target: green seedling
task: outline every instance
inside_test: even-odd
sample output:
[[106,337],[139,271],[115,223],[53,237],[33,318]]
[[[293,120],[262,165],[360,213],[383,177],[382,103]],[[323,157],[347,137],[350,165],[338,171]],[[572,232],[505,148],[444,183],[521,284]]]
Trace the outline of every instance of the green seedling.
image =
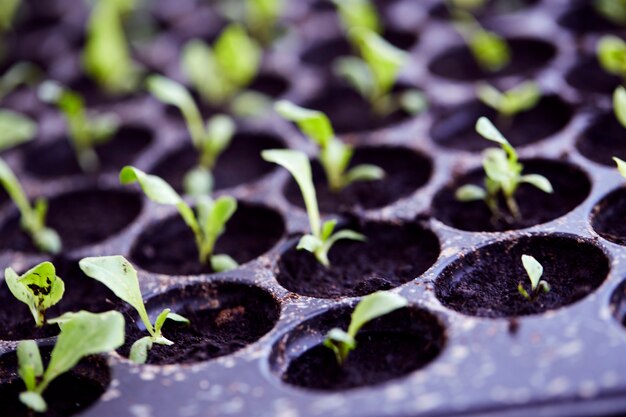
[[139,77],[141,72],[138,66],[133,62],[123,28],[123,17],[134,9],[135,0],[97,0],[95,4],[88,23],[86,43],[82,58],[83,66],[87,74],[100,85],[102,89],[111,94],[118,95],[135,91],[139,85]]
[[247,87],[258,74],[262,51],[258,44],[248,36],[244,28],[236,24],[231,24],[221,34],[214,44],[212,48],[202,41],[198,40],[192,40],[185,45],[182,56],[182,68],[185,75],[204,102],[215,107],[223,106],[227,104]]
[[285,119],[296,123],[302,133],[319,146],[319,160],[324,170],[330,191],[339,192],[349,185],[357,181],[371,181],[380,179],[384,177],[384,171],[377,166],[365,164],[357,166],[347,170],[354,152],[353,148],[337,138],[328,117],[322,112],[303,108],[287,101],[279,101],[275,106],[276,111]]
[[345,362],[351,352],[357,347],[356,336],[360,329],[367,323],[379,317],[383,316],[408,305],[408,301],[401,296],[391,292],[378,291],[362,298],[355,308],[351,316],[351,320],[347,332],[339,328],[333,328],[328,332],[324,341],[324,346],[332,349],[335,354],[338,364],[341,365]]
[[608,73],[622,77],[623,80],[626,81],[626,42],[616,36],[608,35],[601,38],[598,44],[597,51],[598,60],[603,69]]
[[626,128],[626,88],[620,86],[614,91],[613,98],[613,105],[615,116],[622,126]]
[[212,117],[204,124],[199,110],[191,95],[185,87],[174,81],[164,77],[155,75],[148,78],[147,85],[151,94],[164,103],[175,106],[181,111],[186,122],[193,145],[199,153],[198,165],[187,174],[184,180],[184,186],[186,194],[197,196],[209,194],[213,187],[213,177],[211,172],[218,158],[226,149],[229,145],[235,132],[235,124],[230,117],[223,115],[217,115]]
[[476,131],[486,139],[499,144],[501,148],[490,148],[485,151],[483,157],[483,166],[485,173],[484,188],[476,185],[465,185],[456,190],[456,198],[460,201],[466,202],[483,200],[492,213],[494,223],[507,216],[501,213],[498,200],[502,196],[514,221],[521,221],[521,214],[515,198],[515,194],[521,184],[527,183],[547,193],[553,193],[553,187],[547,178],[538,174],[531,174],[523,175],[523,166],[519,161],[517,153],[513,147],[487,118],[481,116],[476,125]]
[[11,29],[13,24],[14,18],[21,4],[21,0],[3,0],[0,4],[0,34]]
[[210,265],[214,271],[219,272],[233,269],[238,266],[237,262],[226,254],[214,254],[214,248],[218,238],[225,232],[226,224],[237,210],[237,201],[231,196],[222,196],[215,200],[207,196],[201,196],[197,198],[195,212],[166,181],[155,175],[149,175],[138,169],[127,165],[121,170],[119,179],[122,184],[138,183],[148,198],[157,203],[175,206],[186,224],[193,232],[199,255],[199,262],[204,265]]
[[9,68],[0,79],[0,101],[21,85],[32,86],[41,79],[42,75],[40,68],[30,62],[20,61]]
[[305,250],[312,253],[319,262],[326,267],[330,265],[328,254],[333,245],[338,241],[344,239],[359,241],[366,241],[365,235],[346,229],[335,232],[337,220],[331,220],[321,223],[315,188],[313,184],[310,162],[304,153],[292,150],[266,150],[262,152],[262,156],[266,161],[278,164],[288,170],[298,185],[302,194],[308,216],[311,233],[303,235],[297,246],[297,250]]
[[457,25],[457,29],[464,39],[469,49],[477,64],[484,70],[490,72],[498,72],[508,65],[511,61],[511,50],[506,40],[502,37],[493,32],[484,29],[470,13],[459,10],[454,11],[454,18],[462,22]]
[[499,118],[505,121],[509,121],[519,113],[531,110],[538,104],[541,98],[541,91],[535,82],[525,82],[517,86],[504,92],[502,92],[490,85],[485,83],[480,84],[477,88],[477,96],[484,104],[494,109],[498,112]]
[[36,123],[31,119],[19,113],[8,110],[0,110],[0,132],[2,132],[0,139],[0,152],[4,151],[29,141],[33,139],[37,133],[38,128]]
[[543,267],[534,257],[527,255],[522,255],[521,259],[524,268],[527,274],[531,284],[531,292],[528,294],[521,281],[518,285],[518,292],[529,301],[534,302],[542,291],[545,293],[549,292],[551,289],[550,285],[544,280],[541,279],[543,272]]
[[49,262],[43,262],[29,270],[20,276],[11,268],[5,268],[5,281],[9,289],[15,298],[28,306],[34,318],[37,327],[42,327],[45,323],[45,314],[46,310],[55,305],[62,299],[65,289],[64,281],[56,275],[56,271],[54,265]]
[[61,329],[51,354],[48,366],[44,369],[42,358],[37,344],[34,340],[21,341],[17,347],[18,373],[25,385],[26,390],[19,395],[20,401],[29,408],[37,412],[42,413],[48,409],[43,394],[50,384],[59,376],[71,370],[82,359],[87,356],[111,351],[121,346],[124,342],[124,319],[121,313],[112,311],[96,314],[85,311],[74,313],[67,313],[57,318],[49,320],[50,323],[57,323]]
[[219,8],[222,14],[229,20],[242,23],[254,38],[264,45],[270,45],[275,38],[280,34],[279,20],[284,10],[285,0],[248,0],[238,1],[222,0],[219,4]]
[[45,81],[39,88],[39,96],[43,101],[54,104],[63,113],[68,129],[68,135],[78,163],[82,170],[86,173],[93,173],[99,170],[100,162],[94,148],[111,140],[120,126],[119,118],[114,113],[91,114],[87,111],[83,98],[77,93],[65,88],[53,81]]
[[618,25],[626,26],[626,0],[594,0],[594,6],[597,12],[605,18],[609,20]]
[[375,5],[369,0],[332,0],[338,10],[344,30],[348,33],[355,28],[363,28],[379,34],[382,32],[382,26]]
[[392,45],[374,31],[366,28],[355,28],[350,31],[350,38],[353,44],[360,52],[361,58],[353,56],[339,58],[334,64],[334,69],[337,74],[347,80],[371,105],[374,112],[381,117],[385,116],[397,110],[404,110],[411,113],[417,113],[425,108],[425,99],[423,94],[414,88],[398,94],[392,94],[392,89],[395,84],[401,69],[405,64],[408,58],[408,54]]
[[162,328],[167,319],[181,323],[190,324],[189,320],[184,317],[173,312],[168,308],[163,309],[156,318],[153,325],[151,321],[143,301],[136,270],[123,256],[104,256],[102,257],[90,257],[82,259],[79,263],[81,270],[88,276],[107,286],[117,297],[129,304],[136,310],[149,335],[135,341],[131,347],[129,358],[136,363],[145,363],[150,349],[156,344],[170,346],[175,343],[162,336]]
[[45,226],[45,222],[48,206],[47,200],[43,198],[38,198],[32,207],[19,181],[11,169],[4,160],[0,159],[0,182],[11,199],[19,210],[21,227],[31,238],[36,247],[40,250],[48,253],[57,254],[61,251],[62,245],[59,235],[52,229]]

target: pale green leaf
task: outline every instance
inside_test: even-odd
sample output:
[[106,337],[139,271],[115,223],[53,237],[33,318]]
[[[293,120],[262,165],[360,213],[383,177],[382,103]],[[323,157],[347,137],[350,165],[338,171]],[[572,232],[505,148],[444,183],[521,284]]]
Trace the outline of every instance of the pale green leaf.
[[214,185],[214,178],[210,170],[200,166],[197,166],[188,171],[183,180],[183,188],[186,195],[197,197],[204,195],[208,195],[212,192]]
[[8,110],[0,110],[0,151],[3,151],[29,141],[33,139],[37,132],[37,124],[31,119],[18,113]]
[[182,60],[181,64],[183,72],[195,89],[205,101],[211,103],[220,102],[223,88],[223,81],[219,72],[212,49],[202,41],[198,40],[192,40],[185,44],[182,53]]
[[532,291],[536,290],[536,289],[543,274],[543,267],[534,257],[527,255],[522,255],[521,259],[522,259],[523,266],[531,282]]
[[469,202],[474,201],[483,200],[487,197],[487,193],[484,188],[472,184],[468,184],[460,187],[456,190],[455,197],[458,201],[465,202]]
[[356,27],[360,27],[368,29],[374,32],[380,33],[382,27],[379,21],[376,8],[370,0],[332,0],[338,8],[344,29],[348,31]]
[[408,302],[405,298],[397,294],[383,291],[378,291],[362,298],[354,310],[351,316],[351,320],[348,331],[348,334],[354,338],[363,325],[374,319],[390,313],[396,310],[407,306]]
[[233,258],[228,255],[222,254],[212,255],[210,261],[212,270],[216,272],[224,272],[236,269],[239,265]]
[[622,126],[626,128],[626,89],[622,86],[618,86],[614,92],[613,97],[613,102],[614,112],[618,121],[619,121]]
[[237,24],[230,24],[221,34],[214,45],[214,53],[216,61],[222,73],[231,83],[239,89],[244,87],[250,83],[257,74],[261,57],[261,49],[257,42],[250,38],[243,27]]
[[39,413],[44,413],[47,409],[47,405],[45,401],[41,395],[35,392],[30,391],[26,391],[19,394],[20,403],[21,402],[29,408]]
[[553,189],[552,185],[549,180],[545,177],[541,175],[537,174],[530,174],[521,176],[521,182],[527,183],[532,185],[546,193],[553,193]]
[[488,118],[484,117],[480,117],[476,124],[476,131],[482,136],[486,139],[503,145],[511,145],[508,141],[501,133],[493,124]]
[[374,76],[368,64],[360,58],[349,56],[347,57],[341,57],[335,60],[333,64],[333,69],[334,73],[343,78],[356,90],[364,97],[369,100],[373,97],[376,91],[375,86],[375,81]]
[[176,205],[182,202],[180,195],[165,181],[159,177],[154,175],[150,175],[132,166],[126,166],[120,171],[119,179],[121,184],[130,184],[138,182],[147,197],[159,204]]
[[334,131],[328,118],[324,113],[317,111],[304,108],[296,105],[288,101],[282,100],[275,104],[276,111],[285,119],[296,123],[301,131],[308,137],[317,143],[320,147],[325,147],[328,143],[334,139]]
[[626,77],[626,43],[618,37],[612,35],[608,35],[601,38],[598,44],[597,53],[600,64],[607,72],[624,77]]
[[152,348],[153,342],[151,336],[146,336],[139,339],[132,344],[129,356],[129,359],[133,362],[137,364],[142,364],[146,362],[148,354],[148,351]]
[[43,375],[44,371],[43,364],[37,343],[33,340],[26,340],[20,342],[17,347],[17,355],[19,368],[18,373],[24,382],[28,391],[32,391],[35,390],[37,383],[37,379]]
[[347,172],[345,178],[345,185],[348,185],[358,181],[372,181],[379,180],[385,177],[385,173],[383,169],[377,166],[368,164],[362,164],[354,167]]

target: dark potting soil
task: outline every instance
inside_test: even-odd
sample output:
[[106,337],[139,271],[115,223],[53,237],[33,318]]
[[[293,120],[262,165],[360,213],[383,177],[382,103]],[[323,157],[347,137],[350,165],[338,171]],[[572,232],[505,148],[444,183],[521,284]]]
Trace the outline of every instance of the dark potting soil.
[[[343,134],[371,131],[391,126],[397,124],[410,118],[410,114],[402,110],[398,110],[384,116],[377,114],[373,111],[370,103],[366,100],[355,90],[342,82],[337,81],[332,84],[327,86],[315,97],[308,102],[304,103],[304,107],[321,111],[328,116],[336,133]],[[408,89],[403,86],[393,89],[397,92]]]
[[[194,363],[230,354],[256,341],[272,329],[277,321],[280,313],[280,307],[274,298],[263,289],[243,284],[219,283],[217,284],[201,284],[171,291],[148,301],[147,308],[153,320],[165,308],[169,308],[190,320],[189,325],[167,320],[163,328],[163,335],[175,344],[170,346],[154,345],[148,355],[147,363],[160,365]],[[127,342],[118,352],[128,357],[133,342],[147,334],[142,322],[135,317],[127,321]]]
[[[78,163],[69,138],[64,137],[44,144],[34,144],[24,150],[23,164],[26,171],[35,176],[43,179],[64,176],[81,175],[82,171]],[[132,163],[141,152],[149,146],[152,141],[152,133],[149,129],[139,126],[123,126],[111,139],[110,141],[96,147],[95,150],[99,158],[100,166],[99,172],[113,172],[118,171],[124,166]]]
[[616,166],[611,157],[618,157],[622,159],[626,159],[626,129],[618,121],[613,112],[599,114],[595,117],[588,128],[581,134],[576,143],[576,147],[581,154],[592,161],[609,166]]
[[278,74],[268,73],[261,73],[255,78],[247,88],[248,90],[252,90],[266,95],[273,98],[278,98],[285,94],[290,89],[290,84],[288,80]]
[[[88,245],[98,243],[118,233],[133,222],[142,209],[142,199],[137,193],[117,190],[101,190],[90,189],[62,194],[49,199],[49,207],[46,219],[47,226],[55,230],[60,235],[64,250],[69,250]],[[31,239],[21,228],[18,215],[12,215],[0,229],[0,250],[13,250],[25,252],[38,252]]]
[[[256,180],[274,170],[275,166],[267,162],[261,158],[261,152],[266,149],[284,148],[284,143],[278,137],[265,133],[241,133],[235,135],[229,147],[219,157],[213,171],[215,184],[214,189],[219,190],[233,187]],[[187,137],[188,144],[168,155],[153,168],[153,173],[161,177],[171,185],[180,193],[183,189],[183,181],[186,174],[193,168],[197,166],[199,158],[199,153],[191,143],[191,139]]]
[[[169,275],[193,275],[212,272],[210,266],[200,265],[198,258],[198,254],[193,234],[177,213],[151,226],[139,236],[131,251],[131,260],[142,268],[149,271]],[[271,249],[283,235],[285,228],[282,217],[277,212],[263,206],[240,202],[237,210],[226,226],[226,231],[217,241],[214,254],[228,254],[241,264],[256,258]]]
[[603,32],[616,30],[620,28],[614,23],[607,19],[597,12],[592,2],[586,1],[580,1],[579,4],[575,4],[561,16],[557,20],[559,24],[565,28],[578,34],[584,34],[592,32]]
[[[589,242],[578,238],[553,235],[528,237],[496,243],[479,249],[464,256],[447,268],[437,279],[435,287],[436,296],[445,305],[464,314],[485,317],[509,317],[536,314],[555,309],[574,303],[593,292],[605,279],[609,271],[609,262],[603,251]],[[526,290],[531,294],[530,281],[522,265],[521,256],[525,254],[535,257],[544,267],[543,279],[547,281],[551,287],[550,292],[539,294],[534,302],[527,300],[517,291],[520,281]]]
[[543,97],[533,109],[518,114],[510,119],[500,117],[495,110],[478,101],[473,101],[463,104],[444,113],[434,124],[431,130],[430,135],[436,143],[444,147],[468,151],[479,151],[493,146],[493,143],[485,139],[476,132],[475,125],[479,117],[488,117],[511,143],[515,147],[531,144],[546,138],[560,131],[569,123],[573,112],[571,107],[557,96],[551,95]]
[[438,76],[459,81],[471,81],[505,76],[529,74],[540,70],[554,58],[556,50],[552,44],[538,39],[520,37],[507,39],[512,53],[511,60],[509,64],[499,71],[491,72],[483,70],[475,60],[468,47],[464,45],[448,48],[448,50],[435,57],[429,65],[429,71]]
[[[97,356],[88,357],[84,359],[70,371],[57,377],[49,386],[43,394],[48,406],[48,412],[33,414],[19,401],[19,394],[25,390],[23,383],[17,374],[17,360],[15,352],[11,352],[0,357],[0,404],[2,404],[2,415],[14,417],[31,417],[35,415],[43,417],[68,417],[79,413],[98,401],[110,383],[110,371],[105,359]],[[47,366],[51,347],[41,348],[44,365]]]
[[440,247],[437,237],[430,231],[422,228],[416,224],[397,225],[384,223],[367,223],[360,228],[350,224],[346,228],[358,231],[368,237],[365,242],[341,240],[336,243],[329,252],[330,267],[323,267],[310,252],[296,249],[297,241],[279,258],[277,280],[284,288],[301,295],[325,298],[365,295],[380,290],[387,290],[403,284],[418,277],[435,263],[439,255]]
[[623,221],[626,217],[626,189],[620,188],[610,193],[597,203],[593,209],[590,218],[591,224],[596,233],[600,235],[604,238],[612,242],[622,245],[626,245],[626,222]]
[[[105,286],[97,281],[86,276],[80,269],[77,262],[71,262],[60,258],[53,261],[57,275],[65,282],[65,294],[59,303],[47,310],[46,319],[57,317],[64,313],[84,310],[97,313],[111,310],[122,305],[117,297]],[[56,335],[58,331],[58,325],[45,325],[41,328],[37,328],[33,317],[27,305],[15,299],[5,283],[0,283],[0,321],[4,324],[0,328],[0,340],[19,340],[44,338]],[[27,269],[15,271],[22,274]]]
[[[554,189],[554,193],[550,194],[544,192],[531,185],[525,184],[520,185],[515,195],[522,217],[521,221],[502,219],[496,222],[492,222],[492,214],[483,201],[468,202],[460,202],[455,197],[456,190],[461,186],[468,184],[484,185],[484,172],[482,168],[474,170],[458,179],[437,193],[433,202],[433,215],[443,223],[461,230],[479,232],[489,232],[522,229],[553,220],[571,211],[584,201],[591,189],[590,180],[584,172],[572,164],[554,160],[532,159],[521,161],[524,165],[524,174],[540,174],[548,178]],[[508,214],[504,201],[500,202],[501,211]]]
[[[384,207],[400,199],[408,196],[429,181],[432,171],[432,162],[426,157],[406,148],[386,146],[357,147],[349,167],[361,164],[372,164],[378,166],[384,170],[386,175],[383,179],[374,181],[361,181],[353,183],[338,193],[334,193],[328,188],[325,174],[321,166],[316,160],[312,162],[313,178],[317,195],[318,204],[321,211],[327,213],[335,213]],[[290,203],[304,209],[304,202],[300,191],[295,181],[290,178],[285,188],[285,196]]]
[[[307,65],[330,71],[334,63],[338,58],[347,56],[354,55],[354,51],[349,41],[344,37],[338,37],[328,40],[322,41],[313,45],[304,51],[301,57],[302,62]],[[411,32],[394,29],[385,29],[382,36],[386,41],[400,49],[405,50],[409,50],[417,43],[418,39],[416,34]]]
[[620,86],[623,81],[621,77],[608,73],[603,69],[595,56],[585,58],[581,58],[565,75],[565,79],[569,85],[581,91],[589,93],[612,94],[616,87]]
[[[533,6],[539,2],[539,0],[516,0],[512,1],[504,0],[487,0],[485,6],[471,12],[475,17],[480,18],[488,17],[508,13],[512,13]],[[430,14],[431,16],[438,19],[447,20],[451,18],[449,10],[445,4],[446,0],[443,0],[430,9]]]
[[[404,308],[374,320],[364,326],[357,335],[357,348],[352,351],[343,365],[339,366],[333,351],[321,344],[315,345],[291,361],[282,378],[285,383],[310,389],[336,391],[378,384],[407,375],[427,365],[439,354],[445,343],[444,330],[435,316],[422,310],[411,308]],[[348,328],[350,309],[330,311],[307,322],[307,327],[322,338],[331,327]],[[304,340],[309,332],[303,332],[298,335]]]

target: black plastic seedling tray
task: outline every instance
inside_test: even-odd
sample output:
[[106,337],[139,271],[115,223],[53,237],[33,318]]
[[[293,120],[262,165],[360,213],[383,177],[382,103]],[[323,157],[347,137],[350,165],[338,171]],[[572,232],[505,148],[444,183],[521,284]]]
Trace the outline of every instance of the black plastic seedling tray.
[[[57,312],[85,308],[100,311],[116,308],[126,313],[128,335],[138,334],[134,316],[107,291],[82,275],[76,264],[81,257],[121,254],[136,266],[149,311],[155,313],[168,306],[191,317],[200,340],[187,340],[180,350],[155,349],[151,364],[135,365],[123,356],[127,349],[84,361],[51,390],[61,403],[59,415],[109,416],[156,417],[232,416],[287,417],[495,415],[512,416],[602,416],[626,414],[626,233],[626,183],[611,163],[611,155],[626,157],[626,150],[611,114],[610,92],[620,80],[603,79],[593,68],[594,47],[601,33],[625,34],[596,15],[586,2],[529,1],[517,12],[479,16],[484,25],[514,40],[514,65],[489,80],[506,87],[524,79],[535,79],[545,92],[544,102],[506,131],[529,171],[544,173],[556,187],[551,197],[529,189],[519,191],[526,223],[493,227],[480,203],[460,204],[451,199],[451,190],[466,181],[477,181],[484,141],[472,135],[474,121],[489,111],[475,103],[474,82],[482,76],[469,59],[438,1],[401,0],[379,2],[390,38],[411,45],[411,58],[400,84],[419,86],[430,99],[429,111],[412,118],[397,114],[383,123],[373,123],[364,106],[329,74],[328,57],[342,50],[342,34],[331,7],[322,1],[292,5],[286,19],[299,34],[298,41],[283,41],[265,60],[258,88],[302,104],[313,103],[325,108],[346,140],[357,145],[357,160],[381,164],[390,175],[383,183],[352,188],[337,201],[320,190],[320,205],[327,214],[369,235],[367,246],[345,242],[331,251],[332,278],[306,255],[292,249],[308,223],[287,173],[260,161],[257,154],[264,147],[286,146],[313,154],[313,148],[298,132],[271,112],[256,120],[240,122],[241,132],[231,153],[216,171],[218,192],[237,197],[241,209],[218,245],[243,264],[229,273],[212,274],[189,261],[186,235],[173,208],[152,204],[135,188],[118,185],[118,167],[128,162],[176,182],[191,160],[188,137],[178,115],[144,95],[106,103],[85,90],[93,104],[118,111],[127,126],[124,152],[110,151],[111,166],[98,176],[82,176],[62,146],[63,127],[56,113],[43,106],[35,108],[24,90],[6,99],[5,106],[27,108],[42,122],[38,141],[3,155],[22,179],[29,195],[50,197],[49,221],[69,244],[54,261],[69,290]],[[356,379],[338,380],[330,352],[320,353],[322,337],[331,327],[346,326],[350,309],[361,296],[378,289],[391,289],[410,300],[410,307],[374,321],[364,329],[351,366],[358,371]],[[15,349],[19,339],[36,338],[44,345],[53,344],[54,330],[32,335],[28,309],[11,299],[6,286],[0,286],[0,414],[10,416],[20,389],[15,372]],[[16,225],[16,212],[3,195],[0,265],[22,271],[48,257],[35,253]],[[515,290],[524,276],[519,257],[529,253],[541,260],[553,289],[540,303],[528,304]],[[167,48],[143,51],[153,69],[177,78],[176,54]],[[78,50],[71,48],[60,57],[38,56],[52,73],[68,82],[79,77],[67,69]],[[199,25],[167,25],[168,10],[157,7],[165,27],[160,45],[176,45]],[[56,29],[62,34],[73,34],[82,13],[73,10]],[[359,387],[360,372],[380,382]],[[303,388],[325,382],[336,385],[335,389]],[[86,395],[86,404],[71,405],[77,395]]]

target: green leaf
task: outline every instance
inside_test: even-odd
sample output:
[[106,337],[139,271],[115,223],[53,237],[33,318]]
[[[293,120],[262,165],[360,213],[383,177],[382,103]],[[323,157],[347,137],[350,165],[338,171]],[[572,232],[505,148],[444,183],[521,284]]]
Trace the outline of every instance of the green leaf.
[[314,253],[323,245],[323,241],[318,237],[314,236],[310,234],[304,234],[300,239],[298,244],[296,248],[298,250],[305,250],[309,252]]
[[287,169],[296,181],[302,194],[306,207],[312,234],[319,238],[321,235],[321,229],[320,216],[315,188],[313,184],[310,162],[305,154],[299,151],[289,150],[263,150],[262,156],[264,160],[275,163]]
[[231,100],[230,105],[231,113],[238,117],[248,118],[262,116],[270,110],[273,107],[274,99],[271,97],[263,93],[251,90],[243,91],[238,94]]
[[150,334],[154,336],[154,330],[144,304],[138,280],[137,273],[133,266],[123,256],[104,256],[100,257],[87,257],[79,261],[79,265],[82,271],[88,276],[98,281],[103,284],[108,288],[119,298],[132,306],[137,312]]
[[455,193],[455,197],[458,201],[465,202],[469,202],[474,201],[483,200],[487,197],[487,193],[484,188],[472,184],[468,184],[458,188]]
[[484,117],[480,117],[476,124],[476,131],[482,136],[486,139],[500,144],[510,146],[509,142],[493,124],[488,118]]
[[233,258],[227,255],[223,254],[213,255],[210,260],[212,270],[216,272],[223,272],[232,270],[237,268],[239,265]]
[[400,94],[399,99],[401,107],[404,111],[410,114],[414,115],[423,112],[427,110],[429,105],[427,96],[422,91],[415,89],[410,89],[401,93]]
[[501,93],[493,87],[485,83],[478,86],[477,91],[478,97],[482,102],[498,111],[502,115],[508,117],[512,116],[524,111],[534,108],[541,98],[541,91],[535,82],[525,82],[503,93]]
[[210,170],[200,166],[197,166],[188,171],[183,180],[183,187],[186,195],[196,197],[204,195],[208,195],[212,192],[214,185],[214,178]]
[[379,291],[362,298],[354,310],[351,316],[351,320],[348,331],[348,334],[355,338],[357,333],[361,327],[370,321],[404,307],[408,306],[408,301],[403,297],[394,293]]
[[541,175],[537,174],[529,174],[521,176],[521,182],[527,183],[532,185],[544,192],[549,194],[553,193],[553,189],[552,185],[549,180],[545,177]]
[[368,164],[362,164],[354,167],[347,172],[345,178],[345,184],[346,186],[355,182],[360,181],[372,181],[379,180],[385,177],[385,172],[379,167],[374,165]]
[[595,7],[596,11],[604,17],[619,25],[626,25],[626,1],[622,0],[596,0],[592,3]]
[[598,44],[597,51],[598,58],[601,66],[608,72],[622,77],[626,77],[626,42],[616,36],[608,35],[601,38]]
[[19,368],[18,373],[24,382],[28,391],[32,391],[35,390],[37,383],[37,379],[43,375],[44,371],[42,360],[37,343],[32,340],[26,340],[20,342],[17,347],[17,355]]
[[14,18],[18,10],[22,0],[3,0],[0,4],[0,35],[1,33],[8,30],[12,28]]
[[16,89],[19,85],[27,85],[31,86],[42,77],[42,72],[40,68],[29,62],[20,61],[10,67],[3,75],[0,79],[0,99],[5,97]]
[[484,69],[491,72],[496,72],[507,66],[511,60],[511,52],[505,39],[492,32],[481,29],[475,31],[470,38],[469,44],[470,50],[478,64]]
[[325,241],[330,238],[337,224],[337,220],[336,219],[333,219],[326,221],[322,224],[320,237],[322,241]]
[[2,132],[2,136],[0,138],[0,151],[3,151],[29,141],[33,139],[37,132],[37,124],[29,118],[18,113],[8,110],[0,110],[0,132]]
[[41,395],[35,392],[30,391],[26,391],[19,394],[20,403],[21,402],[29,408],[39,413],[44,413],[47,409],[47,405],[45,401]]
[[184,74],[204,100],[209,103],[217,103],[222,100],[223,80],[218,70],[217,64],[211,48],[201,40],[190,40],[183,48],[181,65]]
[[161,330],[163,326],[171,311],[169,308],[166,308],[158,315],[154,323],[154,328],[155,332],[157,335],[161,335]]
[[615,157],[611,158],[614,160],[617,165],[617,168],[620,174],[625,178],[626,178],[626,161],[621,160],[620,158]]
[[178,193],[165,181],[159,177],[154,175],[150,175],[132,166],[125,166],[121,171],[119,177],[120,183],[126,185],[138,182],[147,197],[156,203],[168,205],[176,205],[182,202],[182,199]]
[[346,31],[348,31],[356,27],[365,28],[375,32],[380,33],[382,29],[382,26],[379,21],[376,8],[372,2],[368,0],[333,0],[339,11],[343,26]]
[[143,364],[146,362],[149,350],[152,348],[153,344],[152,338],[149,336],[145,336],[135,341],[131,347],[129,358],[131,361],[137,364]]
[[543,274],[543,267],[534,257],[527,255],[522,255],[521,259],[522,259],[523,266],[531,282],[531,286],[533,291],[535,291]]
[[230,196],[222,196],[215,201],[209,214],[203,220],[201,217],[201,224],[205,233],[210,236],[218,236],[223,233],[226,224],[237,210],[237,200]]
[[235,133],[236,127],[234,121],[229,117],[225,115],[215,115],[208,120],[206,125],[205,134],[199,149],[201,153],[201,161],[200,165],[208,169],[212,169],[219,156],[229,145]]
[[618,86],[614,92],[613,97],[613,104],[614,110],[616,117],[622,126],[626,128],[626,89],[622,86]]
[[44,262],[39,264],[20,276],[11,268],[5,269],[5,280],[9,289],[14,297],[28,306],[35,320],[37,327],[41,327],[45,321],[45,311],[60,301],[64,293],[65,288],[64,283],[57,275],[53,264],[49,262]]
[[324,346],[330,348],[335,354],[338,364],[342,365],[345,361],[350,351],[356,348],[356,340],[351,336],[341,329],[337,328],[332,328],[327,334],[323,343]]
[[376,89],[374,76],[368,64],[358,57],[349,56],[347,57],[341,57],[335,60],[333,64],[333,70],[335,74],[344,79],[356,90],[364,97],[369,100],[375,95]]
[[230,24],[221,34],[214,45],[214,52],[216,61],[222,73],[236,88],[235,92],[249,84],[257,74],[260,63],[261,55],[261,49],[257,43],[248,36],[244,28],[237,24]]
[[310,138],[320,146],[324,147],[335,137],[333,128],[327,116],[321,112],[304,108],[296,105],[288,101],[282,100],[276,103],[275,108],[279,115],[285,119],[296,123],[303,134]]

